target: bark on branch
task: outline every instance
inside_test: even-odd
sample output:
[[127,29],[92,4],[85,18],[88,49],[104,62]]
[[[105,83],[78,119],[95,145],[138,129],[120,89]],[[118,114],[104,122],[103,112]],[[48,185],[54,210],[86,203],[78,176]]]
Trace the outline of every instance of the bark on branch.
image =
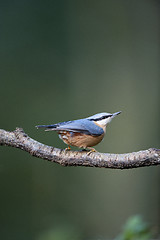
[[92,167],[107,168],[122,169],[135,168],[154,165],[160,165],[160,149],[151,148],[147,150],[136,152],[121,154],[112,154],[95,152],[88,154],[88,152],[78,151],[68,151],[60,149],[45,145],[31,138],[20,128],[16,128],[16,130],[12,132],[7,131],[0,129],[0,145],[5,146],[9,146],[21,149],[29,153],[33,156],[47,160],[53,162],[58,163],[64,166],[83,166]]

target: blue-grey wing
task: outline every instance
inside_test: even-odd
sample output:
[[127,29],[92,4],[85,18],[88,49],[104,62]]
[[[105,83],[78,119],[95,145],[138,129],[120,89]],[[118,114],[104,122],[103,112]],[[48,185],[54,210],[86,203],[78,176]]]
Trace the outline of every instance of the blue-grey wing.
[[94,122],[87,119],[82,119],[83,121],[84,126],[88,132],[88,134],[95,136],[99,136],[103,134],[104,132],[103,128],[100,128],[102,127],[96,125]]
[[66,131],[77,132],[86,134],[96,136],[102,135],[104,133],[103,129],[95,124],[94,122],[87,119],[79,119],[81,120],[76,120],[72,121],[64,122],[58,124],[50,125],[46,126],[46,131]]

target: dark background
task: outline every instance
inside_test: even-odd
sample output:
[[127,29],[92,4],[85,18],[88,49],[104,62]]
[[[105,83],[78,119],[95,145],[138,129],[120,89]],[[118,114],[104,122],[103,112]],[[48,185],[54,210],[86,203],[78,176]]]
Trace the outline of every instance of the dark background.
[[[86,117],[101,112],[114,112],[122,110],[122,114],[116,117],[108,128],[103,142],[96,147],[97,151],[119,153],[136,151],[152,147],[159,148],[160,144],[159,132],[160,110],[159,91],[160,87],[159,48],[160,6],[159,1],[149,0],[129,1],[125,0],[75,1],[56,0],[50,1],[0,0],[0,110],[1,108],[0,128],[7,130],[13,130],[17,127],[22,127],[29,136],[43,143],[60,148],[66,147],[55,133],[46,133],[35,128],[36,124],[48,124]],[[126,220],[133,215],[139,214],[153,227],[153,231],[160,232],[160,166],[129,170],[98,169],[79,167],[64,167],[32,157],[23,151],[6,147],[0,147],[0,238],[7,240],[13,239],[20,240],[52,240],[113,239],[120,231]]]

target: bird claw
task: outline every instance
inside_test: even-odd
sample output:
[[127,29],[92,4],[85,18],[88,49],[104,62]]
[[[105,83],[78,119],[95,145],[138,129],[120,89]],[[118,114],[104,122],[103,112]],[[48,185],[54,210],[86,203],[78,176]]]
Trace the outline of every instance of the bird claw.
[[67,146],[69,147],[65,148],[65,151],[70,151],[71,149],[69,145]]
[[94,148],[88,147],[89,151],[88,151],[87,155],[89,155],[94,152],[97,152]]

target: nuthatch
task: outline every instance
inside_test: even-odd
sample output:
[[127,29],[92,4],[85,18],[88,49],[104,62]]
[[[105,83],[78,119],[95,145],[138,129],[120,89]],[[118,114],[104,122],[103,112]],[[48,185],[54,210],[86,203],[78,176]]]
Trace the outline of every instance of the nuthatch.
[[91,151],[95,151],[96,150],[90,147],[97,145],[100,141],[101,142],[105,134],[107,124],[117,115],[121,113],[121,112],[122,111],[111,114],[112,113],[102,113],[96,114],[90,117],[85,118],[71,121],[61,122],[56,124],[48,125],[39,125],[35,127],[40,128],[45,128],[45,131],[54,131],[58,132],[60,139],[62,139],[64,143],[68,144],[68,149],[70,149],[70,146],[74,146],[85,149],[88,148],[93,150]]

